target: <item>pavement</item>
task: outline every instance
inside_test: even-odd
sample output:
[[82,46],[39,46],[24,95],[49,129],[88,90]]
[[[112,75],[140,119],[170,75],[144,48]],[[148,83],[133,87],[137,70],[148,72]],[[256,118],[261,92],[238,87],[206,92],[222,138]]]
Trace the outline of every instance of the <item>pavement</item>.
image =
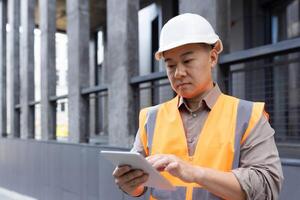
[[13,191],[5,189],[6,188],[0,188],[0,200],[38,200],[32,197],[27,196]]

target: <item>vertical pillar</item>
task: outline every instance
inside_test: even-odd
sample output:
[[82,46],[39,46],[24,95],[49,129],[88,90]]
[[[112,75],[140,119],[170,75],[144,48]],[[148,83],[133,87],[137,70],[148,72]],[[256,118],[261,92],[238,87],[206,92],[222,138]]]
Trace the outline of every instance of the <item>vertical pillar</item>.
[[[198,14],[202,16],[208,20],[211,24],[221,39],[224,47],[223,55],[229,50],[229,37],[228,37],[230,25],[230,0],[225,0],[221,1],[215,0],[203,0],[199,1],[189,0],[179,0],[179,13],[184,13],[188,12]],[[225,69],[220,69],[220,66],[217,66],[213,74],[214,78],[218,83],[221,88],[225,89],[224,75],[225,77],[228,69],[228,67]]]
[[40,0],[39,4],[40,6],[40,19],[41,41],[41,120],[42,140],[56,139],[56,103],[50,101],[50,97],[56,95],[56,55],[55,57],[56,51],[55,33],[56,31],[56,0]]
[[88,97],[83,97],[81,94],[81,89],[89,86],[89,39],[90,33],[89,10],[89,1],[85,0],[67,0],[67,24],[68,46],[68,79],[69,115],[69,141],[74,142],[87,142],[89,133],[88,130],[89,121],[88,116],[89,103]]
[[7,96],[6,93],[6,33],[7,13],[7,2],[6,0],[2,0],[1,2],[0,0],[0,136],[6,136],[7,132],[6,128],[7,126],[7,104],[6,100]]
[[21,74],[20,78],[21,84],[21,94],[20,98],[21,112],[21,138],[34,138],[34,106],[30,106],[29,103],[34,100],[34,24],[34,20],[35,0],[21,0],[21,39],[20,43],[21,51],[20,64]]
[[119,146],[130,146],[132,138],[137,130],[134,130],[135,122],[134,95],[132,88],[129,83],[131,77],[137,74],[138,64],[138,20],[139,0],[109,0],[107,3],[107,63],[108,81],[109,85],[108,92],[109,123],[108,125],[109,141],[110,145]]
[[20,137],[20,116],[19,112],[15,107],[20,101],[20,80],[19,75],[20,77],[19,65],[20,61],[19,60],[19,36],[20,14],[20,0],[8,0],[8,14],[9,26],[8,51],[8,67],[10,71],[9,86],[9,104],[10,102],[9,109],[10,118],[9,124],[9,128],[11,133],[13,137]]

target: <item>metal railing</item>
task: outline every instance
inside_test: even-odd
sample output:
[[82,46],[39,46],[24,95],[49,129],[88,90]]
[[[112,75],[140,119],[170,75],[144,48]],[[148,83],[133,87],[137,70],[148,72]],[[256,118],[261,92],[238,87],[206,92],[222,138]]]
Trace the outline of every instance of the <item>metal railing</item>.
[[300,91],[298,88],[300,77],[300,38],[293,39],[284,41],[275,44],[262,46],[225,55],[220,57],[220,68],[225,69],[226,92],[234,96],[253,101],[264,101],[266,104],[266,110],[270,116],[270,123],[276,132],[275,137],[278,142],[300,142]]

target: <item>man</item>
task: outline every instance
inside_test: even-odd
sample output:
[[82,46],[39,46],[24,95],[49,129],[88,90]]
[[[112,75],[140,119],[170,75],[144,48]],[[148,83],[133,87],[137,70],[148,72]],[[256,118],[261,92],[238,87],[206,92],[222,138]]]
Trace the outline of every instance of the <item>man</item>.
[[[167,75],[173,89],[179,95],[167,102],[153,107],[142,109],[139,119],[139,130],[132,150],[143,154],[150,163],[157,169],[171,182],[176,186],[176,191],[166,191],[150,188],[150,199],[183,199],[192,200],[228,199],[232,200],[255,199],[277,199],[281,186],[283,178],[280,161],[274,139],[274,131],[268,122],[267,115],[264,111],[264,104],[246,101],[222,94],[217,84],[213,82],[212,71],[217,63],[218,55],[222,50],[222,43],[209,23],[201,16],[187,13],[175,17],[166,23],[162,29],[160,39],[160,47],[155,56],[159,59],[164,59],[166,66]],[[146,189],[142,184],[148,179],[147,174],[140,170],[134,170],[127,166],[121,166],[116,168],[113,173],[116,183],[123,191],[132,196],[140,196],[144,194]]]

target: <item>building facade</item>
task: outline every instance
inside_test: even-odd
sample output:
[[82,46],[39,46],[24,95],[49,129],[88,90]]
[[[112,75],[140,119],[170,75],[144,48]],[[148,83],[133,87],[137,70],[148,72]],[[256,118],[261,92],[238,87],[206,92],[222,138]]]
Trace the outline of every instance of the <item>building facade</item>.
[[[296,183],[299,178],[300,164],[300,9],[299,0],[170,0],[18,0],[0,0],[0,157],[0,186],[39,199],[127,199],[126,195],[122,194],[115,188],[110,176],[112,167],[98,155],[100,149],[129,149],[134,140],[138,126],[138,113],[141,108],[161,103],[175,96],[168,82],[163,62],[155,61],[154,54],[158,47],[159,33],[164,23],[174,16],[188,12],[200,14],[210,22],[223,42],[224,50],[219,59],[219,64],[213,75],[215,80],[224,92],[243,99],[266,102],[266,110],[270,116],[270,122],[276,132],[275,137],[284,166],[286,180],[281,199],[297,199],[300,189]],[[107,195],[107,190],[116,191]]]

